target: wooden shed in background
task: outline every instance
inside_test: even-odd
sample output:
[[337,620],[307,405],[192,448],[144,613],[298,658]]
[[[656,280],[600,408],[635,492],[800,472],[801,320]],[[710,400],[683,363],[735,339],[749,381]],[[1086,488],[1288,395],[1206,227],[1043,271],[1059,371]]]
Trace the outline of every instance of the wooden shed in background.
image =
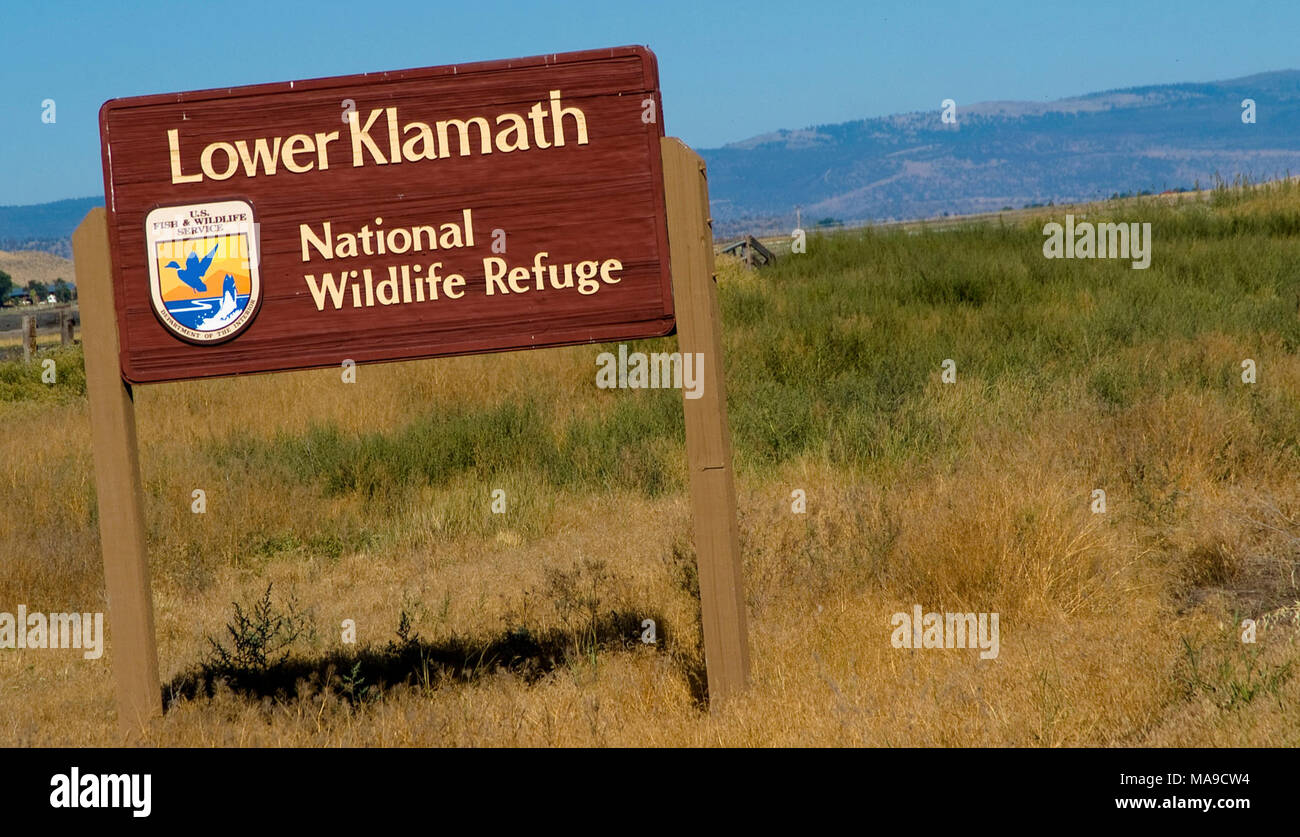
[[723,248],[721,253],[740,257],[748,267],[760,267],[772,264],[776,261],[775,255],[752,235],[747,235],[742,239]]

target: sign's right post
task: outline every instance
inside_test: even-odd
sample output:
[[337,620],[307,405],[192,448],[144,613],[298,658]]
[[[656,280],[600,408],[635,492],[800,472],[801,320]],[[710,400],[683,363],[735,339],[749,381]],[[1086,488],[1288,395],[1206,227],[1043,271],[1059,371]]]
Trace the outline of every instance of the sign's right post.
[[719,305],[717,297],[705,161],[678,139],[668,137],[661,140],[674,303],[680,351],[684,360],[689,353],[703,362],[699,365],[700,397],[687,398],[683,387],[686,441],[692,501],[709,697],[711,709],[746,686],[750,668],[742,563],[739,547],[736,500],[724,377]]

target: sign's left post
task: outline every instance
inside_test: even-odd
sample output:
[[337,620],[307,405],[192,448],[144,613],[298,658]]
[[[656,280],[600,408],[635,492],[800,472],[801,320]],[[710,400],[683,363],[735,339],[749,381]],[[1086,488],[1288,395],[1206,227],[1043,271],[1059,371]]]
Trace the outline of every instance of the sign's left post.
[[118,331],[105,208],[92,209],[72,237],[81,315],[87,392],[89,398],[99,526],[105,576],[120,729],[128,742],[139,741],[151,719],[161,714],[161,693],[142,502],[143,498],[132,391],[121,375]]

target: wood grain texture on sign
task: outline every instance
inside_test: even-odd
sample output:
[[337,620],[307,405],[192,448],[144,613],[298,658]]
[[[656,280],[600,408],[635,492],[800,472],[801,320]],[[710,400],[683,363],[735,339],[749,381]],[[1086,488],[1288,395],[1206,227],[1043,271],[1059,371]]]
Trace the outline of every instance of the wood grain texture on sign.
[[[647,48],[624,47],[513,60],[113,100],[101,108],[100,125],[122,375],[136,383],[339,365],[346,358],[359,363],[510,350],[666,335],[674,326],[660,141],[663,131],[656,59]],[[261,244],[257,264],[261,287],[258,312],[234,337],[216,343],[193,343],[164,328],[152,297],[146,219],[152,209],[240,201],[252,206]],[[385,155],[389,150],[388,116],[395,111],[397,127],[482,116],[489,124],[505,113],[526,114],[536,102],[550,107],[551,91],[584,114],[588,143],[578,144],[574,118],[564,117],[566,145],[483,151],[477,126],[469,130],[471,154],[460,155],[457,127],[448,126],[450,156],[380,163],[363,146],[362,165],[354,165],[352,136],[345,108],[354,107],[360,124],[381,109],[370,135]],[[306,277],[369,269],[376,284],[396,268],[440,264],[439,274],[464,276],[461,298],[354,307],[351,290],[337,310],[329,297],[321,309]],[[461,224],[466,208],[472,212],[474,246],[324,260],[313,248],[304,262],[300,224],[320,233],[326,220],[334,233]],[[281,156],[274,175],[256,161],[252,177],[236,154],[235,173],[226,179],[175,183],[170,130],[175,130],[181,176],[201,175],[203,150],[214,143],[243,141],[253,156],[257,139],[281,138],[339,131],[337,140],[324,146],[328,167],[293,172]],[[542,291],[534,286],[534,257],[543,251],[562,279],[564,264],[617,259],[623,267],[591,294],[551,286],[545,269]],[[530,270],[527,291],[487,294],[484,260],[491,256]],[[493,253],[494,230],[504,230],[505,253]],[[300,170],[318,157],[302,151],[293,159]],[[227,155],[217,150],[209,163],[222,173]]]

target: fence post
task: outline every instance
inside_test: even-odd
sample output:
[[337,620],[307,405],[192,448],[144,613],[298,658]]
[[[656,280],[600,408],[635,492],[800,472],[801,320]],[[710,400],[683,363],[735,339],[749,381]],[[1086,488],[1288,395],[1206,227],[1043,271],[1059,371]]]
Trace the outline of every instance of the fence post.
[[22,319],[21,331],[22,335],[23,357],[24,362],[30,362],[34,357],[36,350],[36,318],[32,315],[24,315]]

